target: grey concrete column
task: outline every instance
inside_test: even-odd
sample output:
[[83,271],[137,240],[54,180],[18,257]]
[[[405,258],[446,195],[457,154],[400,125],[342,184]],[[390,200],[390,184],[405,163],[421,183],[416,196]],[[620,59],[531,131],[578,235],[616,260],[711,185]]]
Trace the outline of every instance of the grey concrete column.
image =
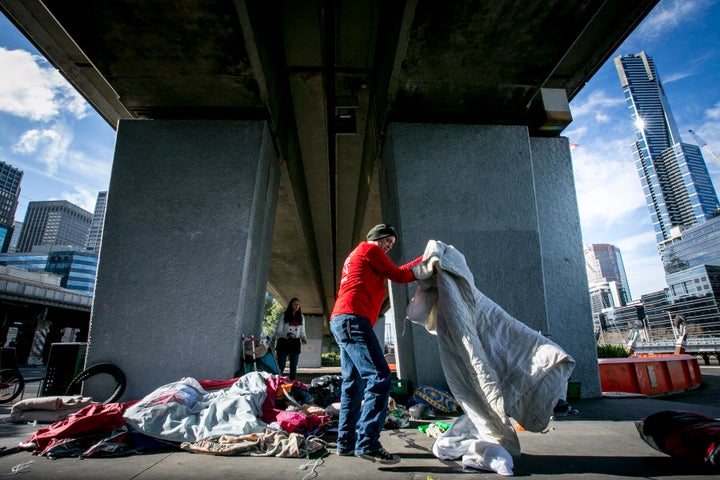
[[548,337],[569,352],[577,362],[571,380],[581,382],[582,397],[592,398],[601,396],[600,382],[587,276],[583,251],[576,191],[569,147],[567,138],[530,138],[538,213],[547,310]]
[[264,122],[220,121],[123,121],[119,125],[92,313],[87,364],[110,362],[119,366],[129,379],[124,399],[140,398],[155,388],[186,376],[202,379],[231,379],[239,364],[241,335],[260,335],[279,178],[277,160]]
[[[454,246],[465,255],[477,288],[518,320],[552,338],[583,364],[579,369],[591,384],[597,383],[597,366],[584,351],[589,344],[560,341],[565,323],[575,323],[566,333],[589,332],[592,339],[592,326],[584,267],[577,207],[567,208],[575,199],[571,169],[553,170],[552,160],[569,163],[569,150],[565,139],[532,142],[525,127],[502,126],[392,124],[389,129],[382,160],[381,183],[383,219],[398,226],[400,233],[395,261],[405,261],[421,254],[431,238]],[[405,309],[415,286],[392,286],[399,374],[415,383],[446,387],[438,356],[436,339],[422,328],[405,322]],[[538,161],[544,162],[540,169],[534,170],[535,148],[539,150]],[[536,181],[544,181],[542,189],[536,191]],[[580,296],[565,300],[564,294]],[[558,303],[568,300],[570,304],[560,307]],[[561,239],[565,242],[557,246],[552,243]],[[594,356],[594,342],[590,347]]]

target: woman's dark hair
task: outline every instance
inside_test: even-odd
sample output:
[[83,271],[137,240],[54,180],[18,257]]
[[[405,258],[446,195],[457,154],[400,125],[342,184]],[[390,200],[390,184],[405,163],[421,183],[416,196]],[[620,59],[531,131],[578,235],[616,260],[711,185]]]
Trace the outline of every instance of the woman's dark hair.
[[301,311],[301,308],[298,308],[296,315],[296,318],[294,318],[294,313],[292,307],[294,301],[300,302],[298,298],[293,297],[289,302],[284,313],[284,319],[285,323],[302,323],[303,319]]

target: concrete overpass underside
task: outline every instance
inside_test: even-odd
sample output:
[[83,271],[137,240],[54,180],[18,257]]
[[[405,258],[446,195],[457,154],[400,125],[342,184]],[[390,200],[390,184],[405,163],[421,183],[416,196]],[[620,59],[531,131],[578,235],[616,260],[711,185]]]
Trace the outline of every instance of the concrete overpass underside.
[[[236,0],[67,2],[62,0],[1,0],[0,7],[93,106],[119,133],[108,208],[112,243],[127,226],[113,221],[113,186],[132,181],[123,168],[128,141],[122,134],[183,121],[262,124],[278,164],[266,172],[269,186],[277,175],[276,210],[266,217],[273,220],[266,278],[262,260],[257,275],[280,302],[301,297],[304,313],[327,316],[333,305],[341,265],[346,255],[372,224],[401,216],[389,214],[387,159],[398,153],[387,144],[392,131],[407,136],[409,130],[393,129],[393,125],[493,126],[505,129],[490,132],[521,132],[519,146],[530,157],[546,147],[535,139],[556,139],[570,121],[567,100],[571,100],[657,2],[653,0],[630,2],[616,0],[560,1],[395,1],[365,0],[265,2]],[[155,156],[142,158],[132,172],[165,172],[173,162]],[[174,272],[170,253],[152,250],[143,254],[168,257],[154,265],[157,276]],[[103,296],[103,284],[118,286],[122,281],[104,272],[102,256],[98,276],[98,295]],[[115,209],[129,208],[131,194],[116,186]],[[475,175],[501,167],[509,159],[502,157],[487,162]],[[158,240],[134,232],[137,251]],[[138,309],[152,323],[151,310],[162,311],[161,306]],[[132,315],[117,305],[114,313],[124,318]],[[151,202],[145,191],[137,193],[138,202]],[[129,274],[127,282],[152,282]],[[177,179],[182,178],[185,164],[178,162]],[[464,173],[444,172],[436,181]],[[553,302],[546,293],[543,305],[550,310]],[[96,299],[92,318],[102,315]],[[405,245],[402,254],[419,253]],[[249,309],[260,314],[261,302]],[[191,208],[179,201],[171,207]],[[495,209],[479,207],[490,216]],[[138,190],[149,185],[138,180]],[[93,357],[92,330],[89,357]],[[416,235],[427,233],[408,227]]]

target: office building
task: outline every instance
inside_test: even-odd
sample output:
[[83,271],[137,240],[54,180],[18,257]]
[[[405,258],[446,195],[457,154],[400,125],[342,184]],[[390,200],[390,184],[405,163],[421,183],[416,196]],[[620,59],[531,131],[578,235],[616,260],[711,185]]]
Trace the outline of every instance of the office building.
[[668,295],[672,304],[668,309],[668,316],[680,315],[685,319],[687,334],[692,337],[704,337],[711,336],[720,337],[720,266],[700,264],[666,275],[666,280],[668,284]]
[[94,295],[94,289],[97,271],[98,259],[98,255],[94,252],[71,250],[62,250],[58,249],[50,252],[47,257],[46,272],[54,273],[62,276],[61,286],[68,289],[73,290],[90,295]]
[[16,220],[13,224],[13,231],[11,237],[11,239],[9,243],[8,252],[13,252],[17,251],[17,247],[18,241],[22,231],[23,223]]
[[23,172],[1,161],[0,162],[0,224],[12,226],[15,219],[15,216],[18,205],[20,193],[20,186],[23,176]]
[[84,249],[87,241],[88,234],[93,217],[91,213],[65,200],[47,201],[30,202],[24,219],[22,232],[18,241],[17,252],[31,252],[38,247],[46,251],[54,245],[62,245],[69,249]]
[[589,289],[592,317],[597,340],[606,342],[610,340],[617,341],[618,326],[615,320],[615,309],[625,306],[631,300],[629,288],[621,253],[617,247],[609,244],[590,244],[584,243],[584,253]]
[[679,235],[659,245],[661,257],[666,277],[684,270],[703,265],[713,265],[720,266],[720,216],[716,216],[703,223],[682,231]]
[[7,252],[10,246],[14,230],[14,220],[19,201],[20,191],[20,186],[24,173],[20,170],[0,161],[0,252]]
[[667,310],[671,305],[667,288],[662,290],[641,295],[641,302],[644,308],[645,314],[645,323],[649,332],[650,340],[661,340],[674,339],[673,331],[670,318],[667,313]]
[[620,250],[616,246],[608,244],[584,244],[584,253],[588,278],[588,282],[591,287],[596,284],[609,284],[614,283],[614,297],[613,304],[607,306],[626,306],[631,299],[630,289]]
[[97,252],[89,252],[82,250],[69,250],[63,246],[54,246],[44,253],[32,253],[28,254],[18,253],[10,253],[0,254],[0,265],[19,268],[31,272],[47,272],[60,276],[59,286],[89,295],[93,295],[97,271],[98,257]]
[[705,222],[718,211],[719,202],[699,146],[682,142],[653,60],[644,51],[636,55],[619,56],[615,60],[616,68],[634,124],[636,136],[633,154],[644,192],[658,244],[670,239],[683,229]]
[[104,222],[107,202],[107,191],[102,191],[98,193],[94,211],[94,212],[87,239],[86,248],[89,251],[99,251],[101,243]]

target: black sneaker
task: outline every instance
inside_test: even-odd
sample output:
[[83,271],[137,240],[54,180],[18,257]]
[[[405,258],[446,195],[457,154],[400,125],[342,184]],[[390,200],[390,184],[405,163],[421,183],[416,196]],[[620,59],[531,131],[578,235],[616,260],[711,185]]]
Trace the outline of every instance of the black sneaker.
[[400,462],[400,457],[389,453],[381,447],[378,450],[361,454],[359,457],[376,463],[391,464],[395,464]]
[[337,449],[336,452],[338,456],[354,456],[355,454],[355,452],[353,450],[345,451]]

